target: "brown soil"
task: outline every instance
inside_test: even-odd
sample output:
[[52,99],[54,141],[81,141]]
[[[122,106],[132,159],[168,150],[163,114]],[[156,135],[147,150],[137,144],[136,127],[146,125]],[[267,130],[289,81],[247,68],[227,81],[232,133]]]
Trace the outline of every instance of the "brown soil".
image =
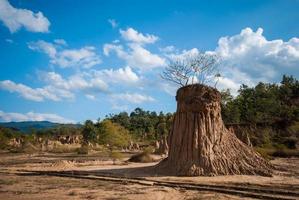
[[[231,186],[240,186],[246,188],[252,186],[258,186],[265,188],[279,189],[299,191],[299,159],[276,159],[271,162],[277,168],[273,177],[247,176],[240,175],[236,176],[196,177],[180,177],[166,176],[160,177],[153,174],[152,168],[157,163],[126,163],[122,161],[115,165],[111,159],[103,158],[100,154],[94,155],[58,154],[22,154],[0,153],[0,193],[1,199],[105,199],[154,199],[169,199],[173,200],[180,199],[241,199],[240,196],[224,194],[218,192],[190,190],[179,187],[171,187],[152,185],[145,185],[124,181],[120,182],[114,181],[106,181],[99,179],[90,180],[90,175],[95,176],[106,175],[119,177],[123,176],[135,178],[143,178],[144,180],[192,183],[209,184]],[[51,172],[64,173],[69,172],[73,174],[85,174],[86,178],[60,177],[56,175],[50,175],[46,176],[27,172],[29,171]],[[124,161],[128,159],[129,155],[125,155]]]

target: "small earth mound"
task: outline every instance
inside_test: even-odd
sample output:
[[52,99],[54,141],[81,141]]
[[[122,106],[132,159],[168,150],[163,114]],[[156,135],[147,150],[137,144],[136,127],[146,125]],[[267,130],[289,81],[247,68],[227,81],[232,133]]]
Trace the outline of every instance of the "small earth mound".
[[52,164],[51,167],[61,169],[67,169],[75,167],[75,163],[73,161],[61,160],[59,161],[58,161]]
[[131,156],[131,158],[127,161],[132,162],[146,163],[158,161],[157,160],[154,156],[149,153],[145,152],[144,152]]

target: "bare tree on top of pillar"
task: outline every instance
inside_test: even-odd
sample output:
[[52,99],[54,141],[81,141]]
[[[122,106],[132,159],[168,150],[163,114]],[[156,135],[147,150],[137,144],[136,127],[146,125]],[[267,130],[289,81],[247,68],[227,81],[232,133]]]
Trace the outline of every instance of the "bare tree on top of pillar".
[[217,71],[217,67],[219,63],[219,58],[217,55],[204,53],[199,53],[194,55],[190,55],[183,57],[171,59],[168,65],[162,73],[161,76],[163,79],[174,83],[180,86],[184,86],[197,83],[202,84],[208,84],[216,80],[221,75]]

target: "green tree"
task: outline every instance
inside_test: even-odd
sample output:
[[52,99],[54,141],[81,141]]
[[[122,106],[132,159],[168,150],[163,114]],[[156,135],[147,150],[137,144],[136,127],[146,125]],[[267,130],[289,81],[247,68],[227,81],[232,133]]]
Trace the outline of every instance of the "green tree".
[[254,123],[256,122],[255,118],[256,108],[255,110],[256,103],[254,95],[254,89],[252,88],[250,88],[246,85],[242,84],[239,90],[239,94],[236,99],[240,112],[240,120],[241,122],[250,123]]
[[109,120],[103,120],[99,125],[98,131],[99,135],[99,143],[105,145],[109,145],[110,148],[113,149],[113,147],[119,148],[124,147],[128,145],[131,138],[130,137],[129,131],[120,125],[116,123],[114,123]]
[[130,118],[127,112],[120,112],[119,114],[115,115],[110,115],[109,119],[113,122],[116,123],[117,123],[124,127],[128,129],[130,129],[131,125],[130,120]]
[[221,109],[222,117],[225,123],[239,123],[240,121],[240,110],[237,101],[235,100],[234,99],[230,92],[229,88],[228,90],[221,91]]
[[83,127],[82,131],[83,141],[83,145],[89,145],[87,144],[95,142],[96,138],[96,130],[94,125],[92,121],[90,120],[86,120]]

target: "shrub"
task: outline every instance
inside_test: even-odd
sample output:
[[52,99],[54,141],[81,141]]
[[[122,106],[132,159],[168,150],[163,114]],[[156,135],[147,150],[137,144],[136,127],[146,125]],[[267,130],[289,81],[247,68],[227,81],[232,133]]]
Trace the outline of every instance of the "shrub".
[[143,153],[136,154],[132,156],[131,157],[128,161],[131,162],[136,162],[145,163],[154,162],[156,161],[150,153],[146,152],[141,152]]
[[299,152],[298,150],[288,149],[280,149],[276,150],[275,152],[273,152],[272,156],[277,157],[282,157],[286,158],[291,157],[299,157]]
[[153,153],[155,150],[155,148],[151,146],[149,146],[145,148],[143,152],[149,154]]
[[116,151],[111,151],[109,155],[110,158],[112,158],[113,162],[114,165],[116,161],[122,159],[123,157],[123,156],[120,152]]
[[83,145],[85,146],[81,146],[80,148],[76,148],[78,149],[76,150],[78,154],[88,154],[89,149],[87,145]]
[[276,147],[268,148],[264,148],[258,147],[254,149],[261,154],[264,158],[269,159],[270,159],[274,157],[299,157],[299,150],[291,149],[289,149],[282,145],[276,145]]
[[282,142],[287,148],[292,149],[296,149],[296,145],[298,141],[299,140],[295,137],[287,137],[289,138],[285,138]]
[[272,155],[275,150],[276,149],[270,148],[266,148],[256,147],[255,149],[260,155],[261,153],[261,156],[269,160],[270,159],[272,158]]

